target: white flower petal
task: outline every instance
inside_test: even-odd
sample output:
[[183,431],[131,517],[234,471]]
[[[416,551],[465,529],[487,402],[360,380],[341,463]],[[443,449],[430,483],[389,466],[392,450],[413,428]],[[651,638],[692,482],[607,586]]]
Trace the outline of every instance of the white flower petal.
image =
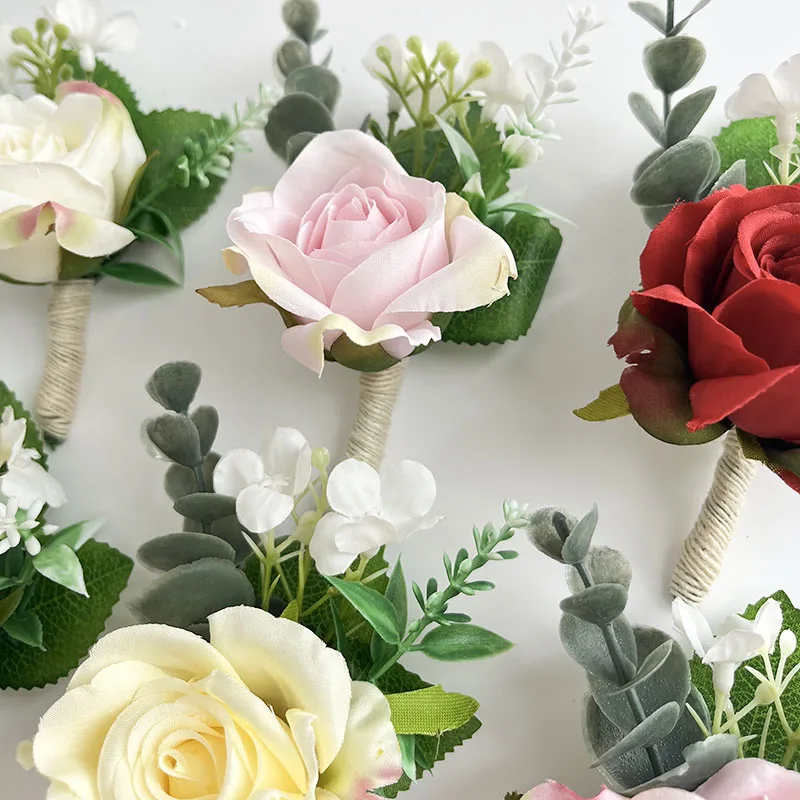
[[251,485],[238,494],[236,505],[236,510],[239,520],[248,531],[260,534],[266,533],[281,524],[290,516],[294,506],[294,500],[287,495],[269,488],[258,485]]
[[397,532],[392,524],[385,520],[375,516],[368,516],[360,520],[349,522],[338,529],[336,533],[336,547],[341,552],[359,555],[372,552],[387,544],[396,542],[400,539]]
[[306,439],[300,431],[292,428],[281,427],[276,430],[266,448],[264,462],[267,474],[287,478],[290,482],[287,493],[296,496],[306,489],[311,477],[311,449]]
[[412,460],[405,460],[382,467],[380,474],[381,482],[381,517],[396,525],[406,520],[427,515],[433,506],[436,498],[436,483],[433,473],[425,466]]
[[236,607],[217,612],[209,618],[212,645],[230,662],[251,691],[271,704],[279,715],[284,715],[289,708],[298,708],[314,715],[320,771],[326,770],[342,747],[351,699],[351,680],[346,662],[340,653],[328,647],[309,630],[289,620],[276,618],[256,608]]
[[762,606],[757,613],[753,626],[753,630],[764,638],[767,644],[767,648],[770,653],[773,652],[783,625],[783,613],[780,604],[775,600],[770,598]]
[[95,44],[98,52],[111,53],[130,53],[136,49],[140,33],[140,25],[135,15],[130,11],[112,16],[100,26]]
[[226,454],[218,463],[213,473],[213,483],[215,492],[228,496],[235,497],[249,485],[261,483],[265,476],[265,471],[263,461],[257,453],[246,449],[235,449]]
[[357,519],[366,515],[379,513],[381,505],[381,479],[376,470],[366,463],[356,459],[347,459],[336,466],[330,473],[327,493],[329,504],[333,510],[352,519]]
[[0,491],[8,497],[12,497],[18,501],[20,508],[27,510],[38,501],[53,507],[58,507],[66,503],[66,496],[59,482],[48,473],[39,463],[33,461],[23,467],[16,467],[12,468],[0,478]]
[[800,114],[800,54],[797,54],[781,64],[772,76],[771,83],[777,98],[783,108],[796,114]]
[[677,630],[687,638],[695,653],[702,658],[714,643],[714,636],[707,620],[700,610],[695,606],[688,603],[681,598],[675,598],[672,607],[674,624]]
[[752,631],[746,631],[734,630],[717,640],[713,646],[707,652],[703,660],[707,664],[711,664],[727,662],[739,664],[752,658],[765,646],[766,642],[763,636]]
[[771,116],[776,115],[781,109],[781,104],[768,77],[763,74],[751,74],[744,79],[736,91],[728,100],[725,107],[726,116],[732,120],[739,120]]
[[393,784],[402,775],[401,758],[397,736],[391,722],[389,705],[383,693],[371,683],[356,681],[352,684],[352,698],[347,732],[340,751],[332,765],[322,776],[321,786],[340,798],[358,797],[361,791],[367,798],[369,790]]
[[333,512],[327,514],[318,522],[309,545],[309,552],[319,572],[324,575],[342,575],[359,554],[341,550],[337,542],[337,535],[340,529],[347,526],[350,522],[349,518]]

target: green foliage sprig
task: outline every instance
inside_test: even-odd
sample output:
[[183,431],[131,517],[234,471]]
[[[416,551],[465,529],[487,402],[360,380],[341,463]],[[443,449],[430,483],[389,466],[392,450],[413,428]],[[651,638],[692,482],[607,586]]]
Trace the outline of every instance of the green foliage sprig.
[[554,508],[539,510],[532,518],[528,531],[532,543],[548,557],[567,566],[567,581],[573,594],[562,601],[561,641],[570,657],[588,672],[589,693],[584,704],[584,737],[595,763],[610,789],[632,795],[655,787],[674,787],[692,791],[737,755],[737,737],[725,734],[705,739],[697,720],[711,724],[707,705],[691,684],[689,664],[676,640],[653,628],[632,626],[624,616],[631,578],[630,564],[618,551],[591,546],[598,519],[596,507],[580,521]]
[[70,56],[74,53],[70,47],[65,46],[70,33],[67,27],[62,24],[52,25],[48,19],[43,17],[36,20],[33,31],[23,27],[14,29],[11,35],[12,41],[21,48],[10,56],[9,62],[12,67],[18,70],[25,76],[21,81],[32,86],[34,91],[51,99],[55,97],[57,88],[60,83],[72,80],[74,72],[70,62]]

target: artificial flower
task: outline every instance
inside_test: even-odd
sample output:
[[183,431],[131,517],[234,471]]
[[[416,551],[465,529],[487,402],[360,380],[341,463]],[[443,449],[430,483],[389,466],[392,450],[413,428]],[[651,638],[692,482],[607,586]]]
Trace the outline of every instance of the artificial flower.
[[58,530],[58,526],[50,525],[42,525],[38,519],[45,505],[42,501],[37,501],[28,509],[22,509],[15,498],[11,498],[4,501],[0,500],[0,556],[22,543],[30,555],[35,556],[41,551],[41,544],[33,533],[41,525],[42,534],[49,535]]
[[680,203],[652,233],[641,258],[642,290],[632,295],[632,308],[623,309],[617,334],[610,340],[618,356],[629,361],[620,383],[635,418],[647,430],[668,441],[684,441],[689,434],[717,424],[708,435],[720,435],[731,424],[754,436],[800,443],[800,411],[794,400],[800,388],[800,352],[795,345],[800,323],[800,186],[770,186],[750,191],[736,186],[716,192],[698,203]]
[[38,94],[24,101],[12,95],[0,96],[0,275],[29,284],[57,281],[64,251],[85,258],[105,257],[133,242],[134,234],[117,223],[127,192],[147,156],[126,109],[116,97],[90,83],[75,82],[61,85],[56,103]]
[[432,527],[441,519],[430,515],[436,496],[436,483],[433,475],[424,465],[408,460],[384,467],[380,473],[364,462],[349,458],[337,465],[330,474],[327,490],[328,501],[332,510],[319,521],[311,541],[309,551],[319,571],[327,575],[341,574],[361,555],[370,556],[375,554],[381,546],[404,541],[414,533]]
[[794,144],[797,133],[797,124],[800,117],[800,53],[781,64],[771,77],[760,73],[747,76],[727,102],[725,110],[728,117],[733,120],[767,117],[776,117],[779,146],[789,147]]
[[162,625],[142,625],[114,632],[100,640],[70,680],[66,693],[44,716],[32,744],[32,765],[51,782],[50,796],[67,800],[197,798],[236,800],[350,800],[366,797],[369,790],[393,783],[401,774],[399,748],[385,697],[373,684],[351,680],[345,659],[304,626],[258,609],[240,606],[223,610],[209,617],[210,643],[186,631]]
[[525,135],[520,133],[513,133],[505,138],[502,149],[504,154],[511,164],[512,168],[522,168],[536,162],[542,158],[543,152],[541,145],[533,138],[529,135]]
[[295,506],[295,498],[306,489],[312,476],[311,449],[305,438],[299,431],[289,428],[278,428],[266,446],[263,457],[248,449],[236,449],[223,456],[215,468],[213,478],[214,488],[217,493],[235,497],[237,516],[246,529],[254,533],[262,534],[274,529],[290,516]]
[[31,460],[39,459],[39,454],[35,449],[23,447],[27,431],[27,422],[24,417],[16,418],[13,407],[9,406],[4,409],[0,422],[0,468],[6,466],[15,467],[27,466]]
[[[800,774],[771,763],[757,759],[740,759],[729,763],[713,777],[694,792],[688,792],[680,789],[664,788],[649,790],[634,796],[639,800],[689,800],[694,797],[703,800],[795,800],[800,794]],[[524,796],[522,800],[584,800],[581,796],[560,784],[549,782],[533,789]],[[605,788],[594,800],[624,800],[621,796]]]
[[411,76],[407,61],[408,54],[404,45],[396,35],[389,34],[381,38],[370,47],[368,54],[363,60],[363,64],[367,71],[383,83],[389,94],[389,113],[399,113],[403,107],[403,102],[399,92],[388,84],[394,84],[404,89],[410,89]]
[[[274,193],[260,192],[247,195],[228,221],[228,232],[235,246],[226,251],[226,263],[236,275],[250,270],[259,287],[290,324],[283,336],[284,350],[315,372],[322,373],[326,351],[354,368],[382,369],[441,338],[441,330],[431,318],[437,313],[468,310],[489,304],[508,294],[508,278],[517,276],[514,256],[504,239],[473,217],[466,202],[455,194],[448,195],[441,184],[408,176],[387,147],[357,130],[319,134],[304,150],[279,181]],[[369,355],[370,365],[362,364],[352,350]]]
[[[733,686],[735,673],[739,666],[764,651],[769,652],[773,649],[781,628],[782,616],[779,604],[770,599],[760,610],[754,622],[750,623],[738,617],[728,623],[719,636],[714,635],[709,624],[699,609],[677,597],[673,603],[673,615],[676,628],[686,637],[696,654],[712,667],[714,687],[716,691],[728,696]],[[778,612],[777,627],[775,631],[775,608]]]
[[68,43],[78,52],[82,69],[90,73],[95,69],[97,55],[103,53],[129,53],[134,51],[137,45],[140,31],[139,24],[134,14],[130,12],[121,13],[109,17],[105,15],[104,0],[57,0],[54,8],[45,10],[53,24],[61,24],[67,27],[70,33]]
[[12,61],[12,57],[20,50],[19,46],[14,43],[12,39],[13,26],[2,24],[0,27],[0,93],[9,93],[13,91],[17,82],[17,68]]

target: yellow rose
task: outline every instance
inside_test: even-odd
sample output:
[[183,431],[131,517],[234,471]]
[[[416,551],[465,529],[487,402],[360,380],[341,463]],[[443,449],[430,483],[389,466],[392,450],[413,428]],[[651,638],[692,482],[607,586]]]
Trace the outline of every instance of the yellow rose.
[[345,659],[303,626],[254,608],[238,607],[224,610],[210,617],[211,644],[185,631],[161,625],[142,625],[117,631],[101,639],[71,680],[65,695],[45,715],[32,743],[34,767],[51,781],[47,800],[364,800],[369,790],[394,783],[401,773],[399,748],[386,699],[373,684],[351,680]]

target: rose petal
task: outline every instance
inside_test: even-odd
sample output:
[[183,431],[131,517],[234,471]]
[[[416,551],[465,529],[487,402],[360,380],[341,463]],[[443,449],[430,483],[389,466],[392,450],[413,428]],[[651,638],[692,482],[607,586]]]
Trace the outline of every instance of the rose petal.
[[768,762],[756,759],[740,759],[730,763],[701,787],[698,791],[705,800],[760,800],[764,795],[777,800],[783,800],[800,793],[800,774]]
[[433,473],[425,466],[415,461],[405,460],[398,463],[385,466],[381,469],[381,516],[393,524],[398,524],[405,520],[425,516],[432,509],[436,496],[436,483]]
[[214,471],[213,478],[214,489],[217,493],[233,497],[237,497],[248,485],[261,483],[265,476],[265,468],[261,457],[255,452],[245,449],[235,449],[223,456],[218,463]]
[[256,608],[237,607],[226,609],[210,616],[211,641],[222,656],[226,657],[252,692],[271,704],[280,716],[292,708],[302,709],[315,717],[314,725],[320,771],[324,772],[340,750],[344,737],[351,699],[351,681],[347,665],[341,654],[325,645],[313,632],[289,620],[275,618]]
[[250,532],[260,534],[266,533],[274,529],[289,518],[294,507],[294,499],[288,495],[264,486],[252,484],[241,491],[237,497],[236,504],[236,512],[240,522]]
[[328,502],[333,510],[352,519],[357,519],[370,514],[377,514],[381,508],[381,479],[378,473],[369,465],[357,459],[347,459],[336,466],[330,473],[327,491]]

